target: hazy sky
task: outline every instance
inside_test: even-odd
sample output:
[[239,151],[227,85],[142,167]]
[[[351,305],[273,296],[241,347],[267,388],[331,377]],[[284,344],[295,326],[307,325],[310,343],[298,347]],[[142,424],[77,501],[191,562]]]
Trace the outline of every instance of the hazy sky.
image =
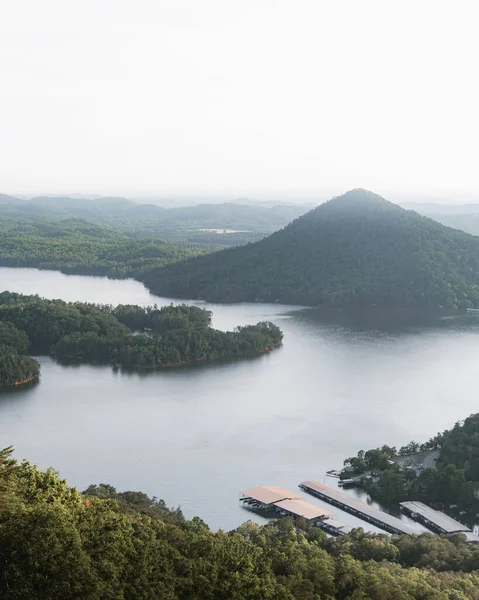
[[477,33],[479,2],[455,0],[377,0],[0,0],[0,191],[7,193],[100,193],[133,196],[151,195],[288,196],[300,198],[339,192],[362,186],[387,195],[418,191],[455,195],[479,193],[479,85],[478,81],[479,37]]

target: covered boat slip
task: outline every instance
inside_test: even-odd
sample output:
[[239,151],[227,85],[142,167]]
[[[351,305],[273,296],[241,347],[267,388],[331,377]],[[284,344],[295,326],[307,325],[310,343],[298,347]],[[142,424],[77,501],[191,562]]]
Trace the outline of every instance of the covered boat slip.
[[285,516],[301,517],[304,518],[332,535],[343,535],[350,532],[352,528],[332,518],[332,513],[324,508],[313,504],[304,500],[296,493],[279,487],[271,486],[257,486],[243,491],[240,500],[246,508],[263,513],[278,517]]
[[380,528],[391,533],[417,535],[419,532],[412,526],[389,514],[374,508],[346,494],[315,481],[304,481],[298,486],[308,493],[319,498]]
[[323,519],[326,517],[331,515],[331,512],[320,507],[300,499],[294,499],[292,500],[284,500],[276,503],[275,505],[281,510],[294,516],[299,516],[309,520],[314,520]]
[[352,531],[353,527],[347,525],[335,519],[331,518],[327,518],[322,521],[320,525],[321,528],[328,533],[335,536],[348,534]]
[[292,492],[283,488],[274,486],[257,486],[243,491],[241,501],[248,503],[257,503],[261,505],[267,506],[282,500],[288,500],[299,499],[302,497],[294,492]]
[[248,489],[242,492],[242,498],[239,499],[250,508],[262,511],[271,511],[281,516],[289,515],[302,517],[308,520],[315,520],[322,519],[331,514],[328,510],[305,501],[296,493],[279,487],[271,486],[260,486]]
[[446,534],[461,532],[467,534],[468,540],[479,542],[479,537],[472,533],[471,529],[442,512],[438,511],[419,501],[400,502],[401,509],[414,519],[422,523],[427,527],[436,532]]

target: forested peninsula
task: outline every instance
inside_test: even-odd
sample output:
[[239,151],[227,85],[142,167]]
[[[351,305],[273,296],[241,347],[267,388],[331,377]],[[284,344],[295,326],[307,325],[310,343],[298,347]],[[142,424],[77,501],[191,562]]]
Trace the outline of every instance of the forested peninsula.
[[393,504],[408,500],[417,500],[425,503],[443,507],[456,504],[476,514],[479,510],[479,413],[468,416],[463,422],[457,422],[452,429],[439,433],[428,441],[421,444],[414,441],[399,449],[385,445],[380,448],[359,451],[357,456],[345,459],[345,464],[353,473],[348,473],[348,478],[352,475],[359,477],[363,476],[362,485],[371,497],[385,504]]
[[394,306],[441,307],[454,311],[479,306],[479,238],[445,226],[411,211],[405,210],[366,190],[353,190],[319,206],[281,230],[256,243],[226,250],[147,272],[142,275],[142,280],[155,294],[186,298],[200,298],[217,302],[259,301],[331,307]]
[[0,385],[9,385],[15,383],[19,368],[23,369],[27,379],[38,373],[37,363],[25,355],[27,351],[34,355],[48,354],[62,362],[105,364],[132,370],[156,369],[194,362],[254,356],[281,346],[283,334],[277,326],[269,322],[261,322],[256,325],[239,327],[229,333],[210,328],[212,312],[198,307],[185,305],[158,307],[143,307],[132,305],[120,305],[116,307],[83,303],[69,303],[59,300],[48,300],[33,296],[4,292],[0,296],[0,324],[3,343],[1,353],[5,357],[0,375]]
[[426,533],[420,536],[391,536],[384,534],[366,534],[358,528],[348,535],[334,539],[300,519],[287,518],[262,526],[249,521],[232,532],[212,532],[199,517],[186,520],[179,509],[169,510],[164,502],[136,491],[117,492],[110,484],[91,485],[83,494],[70,487],[51,469],[43,472],[26,461],[19,463],[12,459],[11,448],[0,450],[0,596],[4,600],[99,600],[103,599],[144,600],[429,600],[479,600],[479,546],[467,542],[462,534],[443,536]]

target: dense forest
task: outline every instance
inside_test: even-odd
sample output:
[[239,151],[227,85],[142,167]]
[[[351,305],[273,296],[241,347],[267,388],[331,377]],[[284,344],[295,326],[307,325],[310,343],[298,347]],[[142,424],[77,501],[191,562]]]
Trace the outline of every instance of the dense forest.
[[451,310],[459,310],[479,304],[479,239],[463,232],[445,227],[412,211],[407,211],[370,192],[362,190],[353,190],[318,207],[267,238],[250,245],[226,250],[148,272],[141,277],[154,293],[169,296],[228,302],[247,301],[269,301],[338,307],[347,306],[403,306],[444,307]]
[[15,267],[34,267],[44,269],[60,270],[65,273],[104,275],[114,278],[132,277],[140,279],[143,272],[149,270],[216,250],[216,247],[204,245],[200,248],[196,245],[175,244],[158,240],[146,239],[137,240],[122,234],[79,219],[69,219],[58,222],[38,222],[27,224],[16,221],[0,222],[0,266]]
[[333,539],[301,520],[284,519],[261,527],[249,521],[232,532],[212,532],[200,518],[186,520],[179,509],[169,510],[162,501],[139,492],[118,492],[108,484],[91,485],[83,494],[71,488],[52,470],[42,472],[27,462],[19,463],[12,459],[10,447],[0,452],[0,597],[4,600],[220,600],[479,600],[479,547],[466,543],[463,535],[441,536],[425,534],[418,537],[365,534],[360,528],[341,539]]
[[251,326],[237,327],[233,332],[224,332],[210,328],[211,312],[192,306],[141,307],[132,305],[120,305],[116,307],[83,303],[69,303],[59,300],[48,300],[4,291],[0,296],[0,322],[9,332],[12,327],[26,337],[32,354],[49,354],[61,361],[109,364],[128,369],[152,369],[198,361],[254,356],[277,347],[281,344],[283,335],[280,329],[272,323],[263,322]]
[[20,224],[27,231],[32,224],[43,223],[55,223],[71,219],[86,221],[127,235],[133,239],[159,239],[192,244],[206,244],[237,245],[259,240],[284,226],[292,220],[307,211],[310,207],[306,205],[254,203],[242,200],[217,204],[202,204],[191,206],[164,208],[155,204],[141,204],[122,198],[83,199],[64,197],[37,197],[27,201],[0,193],[0,222],[16,227]]
[[[364,487],[373,498],[386,503],[395,503],[406,500],[416,500],[435,505],[446,505],[457,504],[474,512],[479,512],[479,413],[470,416],[463,422],[459,422],[451,429],[438,434],[425,443],[419,444],[413,441],[399,449],[387,446],[366,451],[360,451],[357,456],[346,459],[345,465],[353,467],[357,475],[374,471],[378,477],[363,480]],[[432,466],[424,468],[408,468],[408,457],[417,454],[419,458],[432,450],[437,450],[439,455]]]
[[0,322],[0,388],[10,387],[23,384],[37,379],[39,375],[39,367],[38,363],[27,355],[29,344],[28,336],[22,331],[16,328],[12,323],[6,322]]

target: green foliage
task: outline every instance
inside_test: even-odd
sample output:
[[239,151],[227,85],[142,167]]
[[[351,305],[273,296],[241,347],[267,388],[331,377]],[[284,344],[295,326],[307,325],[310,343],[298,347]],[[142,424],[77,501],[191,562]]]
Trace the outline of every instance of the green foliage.
[[0,322],[0,345],[9,347],[21,354],[26,354],[30,343],[27,335],[22,331],[16,328],[12,323],[6,322]]
[[13,323],[9,322],[0,322],[0,388],[13,386],[36,379],[39,375],[39,365],[35,360],[25,355],[30,344],[29,339],[25,332],[15,327]]
[[447,228],[414,212],[405,210],[370,192],[353,190],[318,207],[269,237],[248,246],[230,249],[145,273],[141,277],[151,290],[162,295],[227,302],[248,301],[280,301],[286,303],[339,307],[344,306],[442,306],[451,311],[479,305],[479,239],[461,232]]
[[98,275],[105,275],[113,278],[140,277],[144,271],[203,254],[214,249],[207,246],[200,250],[197,246],[175,244],[153,239],[135,240],[122,233],[111,231],[83,221],[70,220],[65,222],[55,223],[38,223],[25,227],[15,222],[9,224],[9,228],[0,235],[0,265],[11,267],[34,267],[57,270],[67,273]]
[[302,520],[284,519],[261,527],[249,521],[233,532],[211,532],[202,519],[185,520],[178,510],[170,511],[161,501],[138,492],[119,492],[108,484],[92,485],[82,494],[70,488],[51,470],[43,473],[27,462],[18,463],[11,458],[11,447],[0,452],[0,598],[7,600],[63,600],[67,599],[116,600],[297,600],[479,600],[479,547],[466,542],[461,534],[447,537],[428,534],[417,537],[368,534],[356,529],[348,536],[332,539]]
[[27,356],[18,354],[14,348],[0,345],[0,388],[16,386],[37,379],[39,375],[39,365],[37,361]]
[[[369,468],[379,472],[379,478],[363,480],[364,487],[373,498],[391,504],[406,500],[418,500],[430,504],[459,504],[465,507],[479,509],[477,494],[479,487],[479,413],[470,416],[463,422],[457,422],[452,429],[439,433],[424,444],[420,445],[413,441],[399,450],[399,455],[403,460],[397,460],[391,465],[387,460],[395,449],[391,447],[389,454],[383,452],[386,448],[359,452],[357,456],[345,460],[345,464],[362,467],[357,473],[366,473]],[[434,449],[441,449],[434,468],[407,468],[407,457],[417,453],[422,453]],[[368,461],[366,457],[374,457],[373,461]]]
[[159,308],[155,306],[142,307],[134,305],[119,305],[113,309],[112,314],[122,323],[132,330],[137,331],[141,331],[147,329],[158,333],[180,329],[202,328],[210,326],[212,314],[210,311],[193,306],[188,306],[184,304],[176,306],[172,305]]
[[0,229],[36,236],[60,238],[68,233],[80,231],[85,236],[102,237],[98,233],[99,225],[135,239],[161,239],[184,243],[233,245],[244,244],[257,240],[279,229],[308,210],[308,206],[281,204],[271,206],[263,203],[256,205],[240,203],[205,204],[183,207],[164,208],[150,204],[140,204],[120,198],[102,198],[95,200],[84,200],[65,197],[40,197],[27,201],[2,195],[0,203]]
[[83,303],[69,303],[59,300],[46,300],[38,297],[4,292],[0,294],[0,324],[4,323],[9,332],[20,330],[31,342],[32,351],[38,354],[49,354],[62,361],[71,362],[104,363],[129,369],[151,369],[198,361],[253,356],[280,346],[283,336],[281,330],[272,323],[262,322],[252,326],[238,327],[232,332],[225,332],[209,328],[212,313],[198,307],[183,305],[158,308],[120,305],[116,307]]

